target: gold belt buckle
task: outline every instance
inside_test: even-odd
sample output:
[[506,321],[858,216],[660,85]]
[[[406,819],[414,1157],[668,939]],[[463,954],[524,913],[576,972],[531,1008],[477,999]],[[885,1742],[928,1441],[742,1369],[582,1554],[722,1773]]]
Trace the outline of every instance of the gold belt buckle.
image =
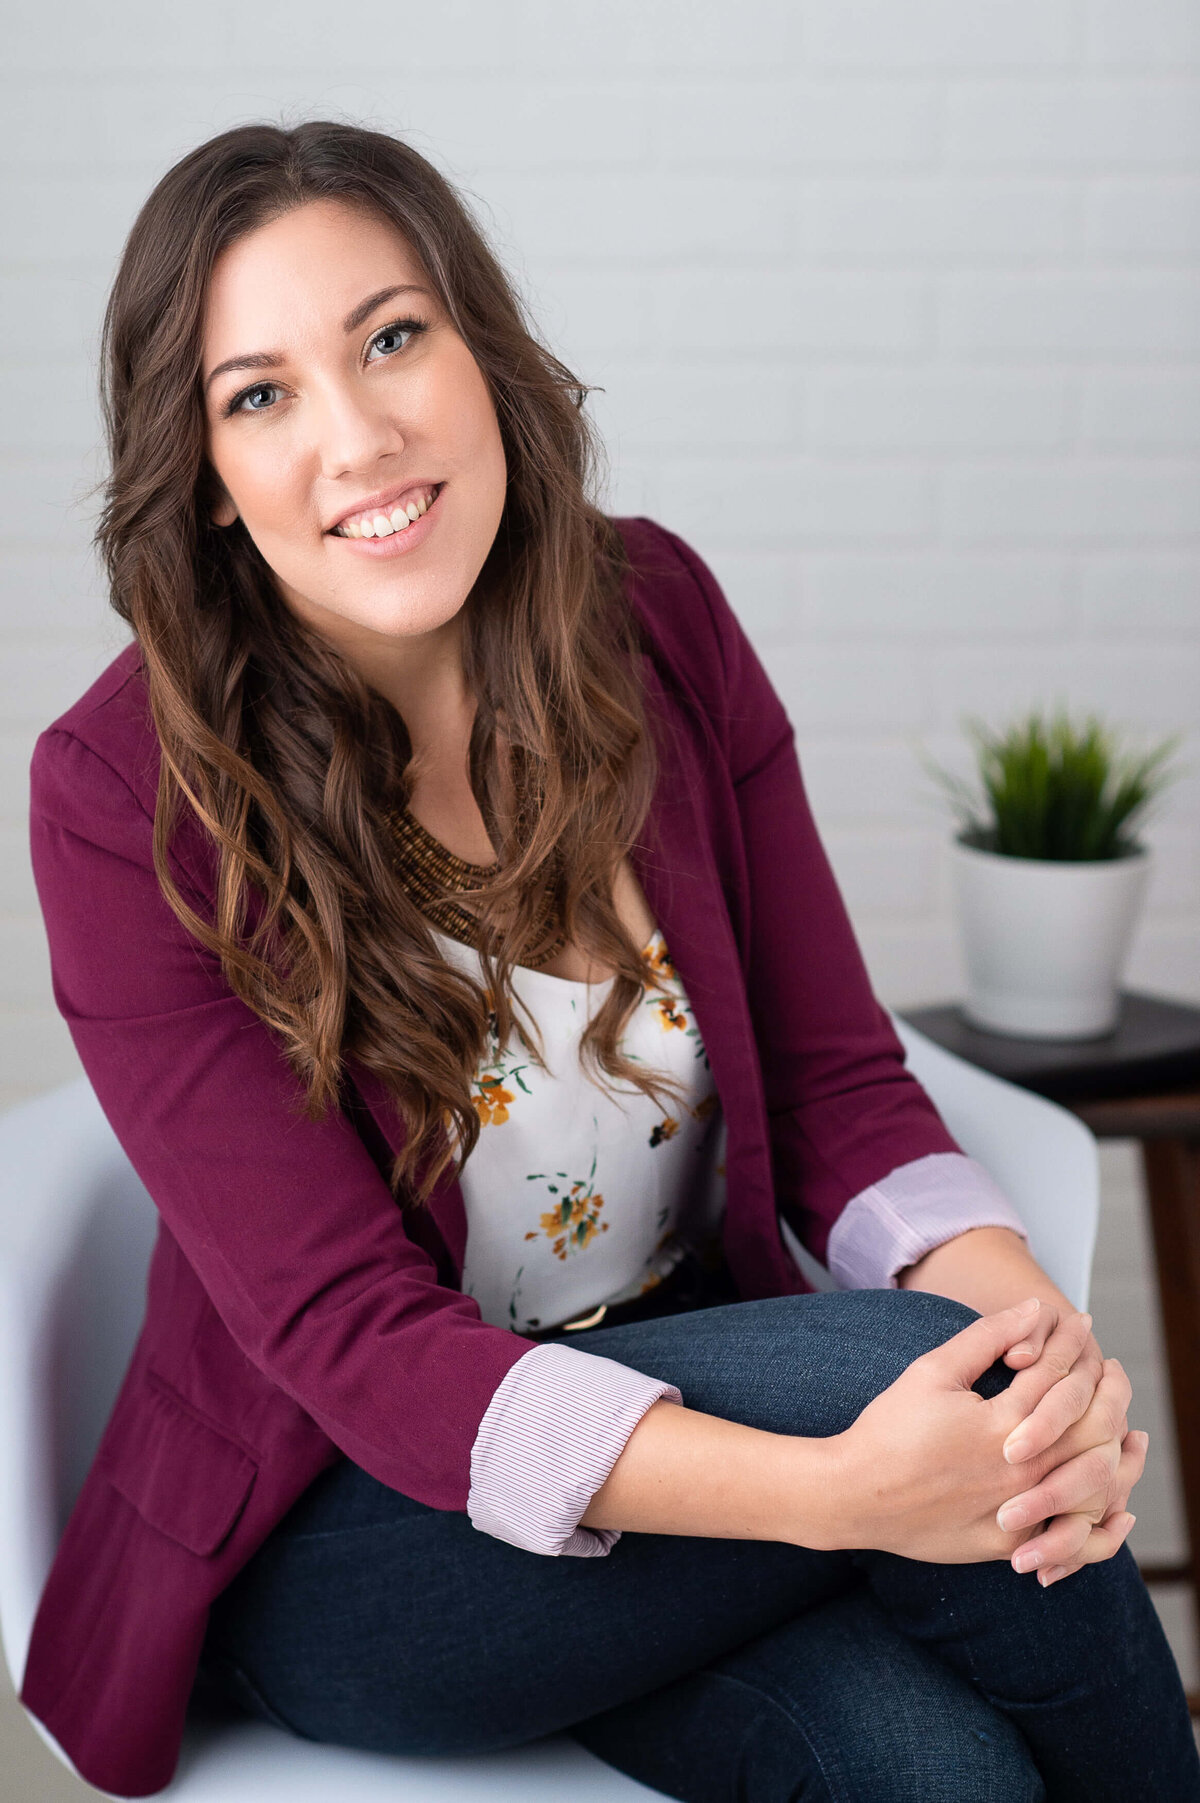
[[569,1322],[562,1324],[562,1331],[571,1331],[588,1328],[597,1324],[606,1315],[608,1304],[602,1304],[591,1315]]

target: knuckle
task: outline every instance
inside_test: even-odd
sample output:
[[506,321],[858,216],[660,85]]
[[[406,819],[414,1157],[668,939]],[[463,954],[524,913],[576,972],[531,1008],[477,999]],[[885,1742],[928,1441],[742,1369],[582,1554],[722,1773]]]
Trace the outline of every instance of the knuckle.
[[1040,1485],[1033,1494],[1032,1505],[1039,1511],[1039,1518],[1050,1521],[1057,1515],[1065,1512],[1065,1500],[1062,1495],[1061,1483],[1048,1481]]
[[1112,1473],[1107,1457],[1102,1449],[1097,1448],[1084,1455],[1082,1474],[1089,1487],[1089,1494],[1100,1491],[1107,1493]]
[[1074,1420],[1082,1419],[1092,1409],[1098,1406],[1103,1410],[1108,1406],[1099,1389],[1091,1385],[1086,1373],[1074,1371],[1069,1383],[1064,1385],[1064,1392],[1069,1395],[1071,1408],[1075,1411]]
[[1112,1402],[1106,1402],[1101,1409],[1101,1423],[1106,1440],[1120,1440],[1123,1436],[1125,1430],[1123,1424],[1124,1411],[1116,1408]]

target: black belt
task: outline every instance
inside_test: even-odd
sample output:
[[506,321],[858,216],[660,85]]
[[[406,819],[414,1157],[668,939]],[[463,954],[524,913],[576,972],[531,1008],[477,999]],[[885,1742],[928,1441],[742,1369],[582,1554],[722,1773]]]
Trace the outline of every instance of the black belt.
[[575,1320],[541,1330],[521,1329],[522,1336],[534,1340],[544,1340],[567,1334],[572,1336],[601,1325],[605,1327],[736,1301],[740,1298],[727,1268],[717,1252],[703,1257],[694,1251],[687,1251],[662,1281],[638,1297],[614,1304],[604,1304]]

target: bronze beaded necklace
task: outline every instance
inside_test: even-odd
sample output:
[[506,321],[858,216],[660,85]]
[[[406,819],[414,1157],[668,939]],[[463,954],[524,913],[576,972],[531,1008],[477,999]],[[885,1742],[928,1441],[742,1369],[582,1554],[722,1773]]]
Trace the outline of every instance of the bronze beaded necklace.
[[[482,866],[457,857],[438,841],[404,805],[389,812],[387,817],[400,855],[397,866],[402,881],[412,900],[424,915],[450,937],[479,951],[483,941],[481,918],[444,894],[445,889],[460,892],[482,887],[500,874],[499,860]],[[551,893],[548,889],[538,924],[540,932],[550,940],[530,962],[532,968],[542,968],[564,947],[566,937]]]

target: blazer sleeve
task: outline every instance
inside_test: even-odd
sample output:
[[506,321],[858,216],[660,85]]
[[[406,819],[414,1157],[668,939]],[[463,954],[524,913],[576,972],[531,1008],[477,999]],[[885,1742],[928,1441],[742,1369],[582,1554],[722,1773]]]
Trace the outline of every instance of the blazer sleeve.
[[902,1044],[877,998],[812,813],[798,761],[793,723],[712,571],[685,541],[659,527],[692,575],[710,618],[720,683],[714,684],[712,723],[722,742],[739,810],[749,888],[748,996],[764,1081],[778,1206],[802,1243],[844,1287],[895,1287],[897,1272],[934,1246],[971,1227],[997,1224],[1029,1238],[1016,1210],[986,1170],[957,1144],[922,1085],[907,1068]]
[[[433,1257],[406,1235],[401,1210],[346,1113],[335,1107],[315,1123],[302,1114],[303,1087],[267,1026],[230,988],[217,960],[190,936],[162,897],[151,858],[151,818],[122,774],[75,733],[52,726],[37,741],[31,768],[31,847],[35,877],[49,941],[55,999],[114,1132],[237,1345],[255,1365],[304,1409],[343,1452],[381,1482],[433,1508],[467,1511],[476,1527],[532,1551],[605,1554],[620,1534],[576,1525],[645,1410],[660,1397],[683,1402],[676,1386],[558,1342],[540,1343],[482,1321],[476,1300],[439,1283]],[[177,868],[182,891],[199,912],[205,911],[204,880]]]

